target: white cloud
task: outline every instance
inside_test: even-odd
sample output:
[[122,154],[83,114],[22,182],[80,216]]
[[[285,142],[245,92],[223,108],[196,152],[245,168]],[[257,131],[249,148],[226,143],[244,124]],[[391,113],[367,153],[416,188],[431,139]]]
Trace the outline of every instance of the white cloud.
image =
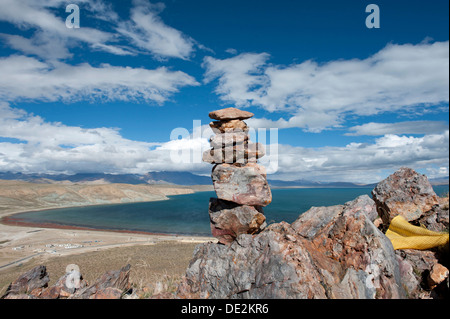
[[309,60],[302,63],[285,66],[271,65],[267,63],[269,55],[265,53],[245,53],[223,60],[208,57],[204,58],[205,76],[206,83],[218,78],[216,92],[223,101],[233,103],[238,107],[259,106],[271,112],[284,111],[290,113],[290,118],[276,121],[264,119],[265,124],[274,127],[300,127],[310,131],[317,132],[343,123],[347,115],[363,116],[396,111],[410,107],[425,106],[448,102],[449,90],[449,42],[443,42],[397,45],[391,44],[367,59],[339,60],[321,64]]
[[349,128],[350,133],[344,134],[350,136],[356,136],[363,135],[376,136],[388,134],[428,134],[441,133],[450,128],[447,122],[441,121],[404,121],[406,122],[386,123],[376,123],[372,122],[352,127]]
[[[212,165],[192,161],[196,153],[201,158],[202,151],[209,148],[208,138],[212,133],[207,125],[195,128],[193,132],[184,134],[182,139],[151,143],[130,140],[122,137],[119,130],[110,128],[98,128],[86,129],[48,122],[41,118],[0,102],[0,136],[18,141],[16,142],[0,142],[0,171],[63,173],[92,172],[121,173],[143,173],[162,170],[187,171],[208,174]],[[432,134],[421,137],[389,135],[377,138],[373,143],[351,143],[343,147],[324,147],[318,148],[296,147],[278,144],[278,154],[269,152],[262,160],[269,163],[278,158],[278,171],[268,178],[290,180],[301,179],[327,181],[376,182],[387,176],[386,171],[392,172],[402,166],[408,166],[418,170],[437,168],[433,173],[433,177],[448,175],[449,157],[449,130],[439,134]],[[189,154],[180,161],[174,160],[173,154]],[[266,145],[266,151],[271,151],[270,145]]]
[[0,58],[0,74],[8,74],[7,77],[0,77],[0,99],[6,100],[29,99],[35,99],[47,101],[55,101],[59,100],[74,101],[83,99],[90,100],[96,99],[109,101],[116,100],[128,101],[135,100],[155,101],[161,103],[167,100],[171,94],[177,92],[180,87],[198,85],[194,78],[181,71],[171,71],[164,67],[151,70],[140,68],[121,67],[104,64],[99,67],[93,67],[87,63],[74,66],[63,63],[53,63],[53,65],[38,61],[37,59],[23,56],[10,56],[5,58]]
[[54,60],[70,58],[72,55],[68,49],[68,42],[59,37],[51,36],[42,32],[38,32],[31,38],[27,38],[17,35],[13,35],[0,33],[0,39],[4,39],[8,46],[29,55],[33,55],[46,58],[48,60]]
[[206,138],[201,137],[193,138],[187,137],[181,140],[158,143],[150,143],[130,140],[122,137],[119,130],[105,127],[89,129],[47,122],[39,116],[31,115],[20,109],[15,109],[4,103],[0,103],[0,136],[17,140],[17,142],[0,142],[0,171],[17,171],[27,173],[66,173],[70,174],[80,172],[131,173],[143,174],[149,171],[172,170],[189,171],[193,172],[210,169],[209,164],[187,163],[172,162],[171,151],[185,149],[200,153],[208,142]]
[[134,45],[159,57],[172,57],[186,59],[191,55],[194,50],[195,41],[178,30],[166,25],[157,14],[164,9],[164,5],[160,3],[155,5],[145,0],[133,0],[134,7],[130,11],[130,20],[118,23],[117,32],[130,39]]
[[225,52],[231,54],[231,55],[235,55],[237,54],[237,50],[233,48],[229,48],[225,50]]
[[[70,29],[66,27],[65,22],[66,16],[56,16],[51,9],[58,9],[65,8],[67,1],[57,0],[46,0],[42,1],[24,0],[2,0],[0,3],[0,20],[9,22],[17,26],[22,29],[37,29],[37,33],[30,38],[28,43],[22,38],[5,35],[8,43],[14,48],[29,54],[35,54],[48,60],[52,55],[57,58],[64,58],[68,56],[67,53],[57,55],[48,48],[58,48],[58,51],[63,51],[66,46],[73,45],[78,41],[89,44],[92,49],[112,51],[114,46],[106,43],[117,41],[117,35],[107,32],[84,26],[77,29]],[[115,47],[115,54],[127,55],[132,53],[119,47]],[[78,3],[86,2],[87,6],[91,8],[95,8],[95,6],[88,6],[89,2],[83,1],[74,1]],[[41,47],[35,49],[31,48],[30,45]],[[51,53],[50,57],[45,53]],[[100,3],[96,1],[92,3]]]
[[210,57],[205,57],[202,66],[206,68],[205,77],[205,82],[208,83],[218,77],[219,79],[219,84],[216,89],[215,92],[223,97],[224,100],[232,101],[239,107],[248,105],[250,101],[257,100],[262,93],[256,86],[261,86],[265,79],[262,75],[258,75],[269,57],[269,54],[253,54],[245,53],[228,59],[220,60]]
[[[139,53],[150,53],[159,58],[171,57],[186,59],[193,53],[196,42],[181,32],[165,24],[158,15],[163,8],[162,4],[152,4],[146,0],[135,0],[131,9],[129,20],[122,20],[113,10],[111,5],[101,0],[76,0],[69,2],[62,0],[1,0],[0,5],[0,21],[7,21],[22,29],[37,31],[28,38],[11,34],[1,34],[9,46],[24,53],[36,55],[44,59],[64,59],[72,56],[66,51],[71,47],[75,46],[79,43],[87,43],[92,50],[103,51],[117,55],[135,55]],[[81,27],[77,29],[70,29],[66,27],[65,20],[69,13],[59,16],[55,15],[55,9],[61,10],[69,3],[79,4]],[[100,20],[106,26],[108,31],[104,31],[83,25],[84,18],[93,21]]]
[[449,167],[449,130],[439,134],[432,134],[421,137],[388,135],[378,138],[372,143],[351,143],[343,147],[329,147],[313,148],[295,147],[287,145],[279,145],[279,168],[277,174],[270,178],[279,178],[288,180],[301,179],[308,179],[325,181],[376,182],[385,177],[382,172],[386,170],[394,171],[402,166],[406,166],[416,169],[425,169],[432,166]]

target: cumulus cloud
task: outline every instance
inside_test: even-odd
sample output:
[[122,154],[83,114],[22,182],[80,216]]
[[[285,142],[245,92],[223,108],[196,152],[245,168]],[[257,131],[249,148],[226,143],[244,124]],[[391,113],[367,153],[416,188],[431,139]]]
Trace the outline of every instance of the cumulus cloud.
[[268,64],[269,55],[265,53],[245,53],[223,60],[210,57],[204,58],[205,81],[210,82],[218,78],[218,84],[215,91],[223,101],[234,104],[239,107],[258,106],[270,112],[281,111],[287,112],[291,116],[287,120],[282,118],[278,120],[262,119],[262,124],[283,128],[299,127],[309,131],[318,132],[324,129],[341,125],[348,115],[362,116],[397,111],[401,109],[448,103],[449,89],[449,77],[448,73],[449,59],[449,42],[442,42],[398,45],[390,44],[375,54],[365,59],[338,60],[320,64],[311,60],[286,66]]
[[5,103],[0,103],[0,136],[13,140],[6,142],[0,142],[0,171],[17,171],[27,173],[66,173],[71,174],[81,172],[128,173],[142,174],[151,171],[169,170],[190,171],[203,171],[211,165],[204,163],[194,163],[190,161],[173,161],[179,151],[186,151],[201,153],[208,141],[202,136],[194,137],[189,135],[179,140],[150,143],[130,140],[122,137],[119,130],[105,127],[88,129],[48,122],[38,116],[29,114],[23,110],[14,108]]
[[164,5],[160,3],[156,5],[144,0],[133,0],[134,6],[131,10],[130,15],[130,20],[118,23],[117,31],[124,36],[130,39],[135,46],[160,57],[172,57],[186,59],[191,55],[194,50],[195,41],[178,30],[166,25],[157,14],[164,9]]
[[[151,171],[169,170],[176,171],[187,171],[205,174],[210,173],[211,165],[198,161],[203,151],[209,148],[209,138],[213,133],[207,125],[196,127],[191,133],[185,129],[175,132],[171,140],[154,143],[129,140],[121,136],[120,130],[106,127],[86,129],[47,121],[39,116],[34,115],[0,102],[0,136],[13,140],[0,142],[0,171],[63,173],[93,172],[142,174]],[[322,147],[318,148],[298,147],[276,143],[270,139],[265,140],[267,156],[263,158],[265,167],[272,162],[277,162],[277,170],[270,172],[269,178],[289,180],[302,179],[325,181],[376,182],[387,176],[386,170],[392,172],[402,166],[407,166],[417,169],[428,169],[436,177],[448,175],[449,159],[449,130],[438,134],[430,134],[422,137],[402,136],[391,134],[377,138],[371,143],[351,143],[342,147]]]
[[257,100],[263,94],[262,87],[266,80],[264,76],[260,74],[269,56],[268,54],[256,54],[244,53],[228,59],[221,60],[210,57],[205,57],[202,65],[206,70],[204,76],[204,82],[208,83],[219,77],[219,84],[215,90],[217,94],[221,95],[224,100],[233,102],[240,107],[249,105],[249,101]]
[[124,101],[137,100],[155,101],[161,103],[167,100],[171,94],[176,93],[180,87],[198,85],[194,78],[181,71],[172,71],[163,66],[153,70],[139,68],[121,67],[104,64],[99,67],[94,67],[86,63],[75,66],[63,63],[51,64],[40,61],[34,58],[22,56],[10,56],[5,58],[0,58],[0,73],[9,75],[5,77],[0,77],[0,99],[6,100],[29,99],[36,99],[46,101],[68,100],[72,101],[84,99],[88,100],[97,99],[109,101],[114,100],[120,100]]
[[287,145],[279,145],[278,164],[279,168],[276,174],[278,178],[289,180],[298,179],[308,179],[324,181],[376,182],[387,176],[383,172],[387,170],[394,171],[402,166],[407,166],[417,169],[424,169],[434,166],[442,167],[441,172],[448,171],[449,161],[449,130],[439,134],[432,134],[421,137],[401,136],[390,134],[378,138],[372,143],[351,143],[343,147],[329,147],[313,148],[295,147]]

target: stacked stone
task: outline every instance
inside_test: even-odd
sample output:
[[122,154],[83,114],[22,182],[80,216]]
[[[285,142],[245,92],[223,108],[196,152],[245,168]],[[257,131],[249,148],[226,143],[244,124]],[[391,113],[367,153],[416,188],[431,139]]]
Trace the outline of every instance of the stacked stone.
[[209,124],[215,134],[210,141],[211,149],[203,152],[203,161],[214,164],[211,175],[215,191],[218,198],[210,198],[209,211],[212,235],[218,239],[220,243],[229,244],[240,234],[255,234],[264,229],[266,225],[262,207],[268,205],[273,198],[267,181],[265,168],[257,164],[257,159],[265,155],[263,146],[259,143],[252,143],[249,139],[248,133],[249,129],[243,120],[250,118],[255,114],[234,108],[227,108],[212,112],[208,115],[214,120]]

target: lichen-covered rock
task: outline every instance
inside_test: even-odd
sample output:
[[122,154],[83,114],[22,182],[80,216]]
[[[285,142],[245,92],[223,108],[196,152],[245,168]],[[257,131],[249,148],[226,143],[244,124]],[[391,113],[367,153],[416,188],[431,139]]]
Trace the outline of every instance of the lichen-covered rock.
[[433,208],[433,206],[439,204],[439,200],[426,176],[418,173],[410,168],[403,167],[379,183],[377,185],[372,192],[373,198],[376,203],[379,216],[381,217],[385,226],[388,226],[393,218],[398,215],[405,217],[409,221],[417,220],[426,212]]
[[209,243],[198,245],[182,283],[178,291],[178,297],[183,298],[350,298],[404,298],[404,292],[401,282],[398,264],[393,248],[388,238],[374,226],[367,213],[371,211],[366,204],[370,204],[370,198],[360,198],[344,205],[315,208],[300,216],[298,220],[291,225],[284,222],[273,224],[257,235],[244,234],[237,237],[235,241],[228,246]]
[[[99,277],[96,281],[92,286],[88,286],[84,288],[79,290],[74,294],[69,297],[72,299],[101,299],[105,297],[105,296],[109,296],[108,299],[114,298],[115,299],[119,299],[121,295],[130,289],[129,277],[130,273],[130,269],[131,265],[129,264],[116,271],[109,271]],[[119,295],[117,291],[120,291],[120,295]]]
[[[77,275],[77,282],[73,282],[70,277],[74,274],[67,271],[67,273],[60,277],[57,282],[43,291],[39,297],[42,299],[59,299],[68,298],[78,290],[87,287],[87,283],[79,273]],[[68,286],[68,282],[71,282],[72,284]]]
[[253,163],[249,163],[243,166],[237,166],[229,164],[219,164],[214,167],[211,175],[213,182],[214,188],[219,199],[230,201],[243,205],[260,206],[267,206],[272,200],[272,195],[266,177],[266,172],[263,166]]
[[402,283],[408,298],[417,299],[430,299],[431,289],[427,281],[428,275],[432,270],[435,265],[439,263],[436,252],[432,251],[420,250],[407,249],[403,250],[397,250],[395,251],[400,268]]
[[115,271],[109,271],[99,277],[93,285],[89,286],[80,275],[74,285],[70,284],[68,287],[68,282],[72,283],[71,278],[67,277],[74,274],[69,272],[59,278],[57,282],[48,288],[49,277],[45,266],[38,266],[25,273],[12,283],[10,285],[2,299],[97,299],[115,299],[126,298],[131,286],[129,282],[130,263],[119,270]]
[[45,266],[39,265],[21,275],[20,277],[11,283],[7,289],[5,295],[1,298],[14,299],[23,299],[19,296],[23,296],[25,299],[29,299],[35,297],[40,294],[42,290],[48,286],[50,279]]
[[235,203],[214,198],[210,198],[209,211],[212,235],[218,239],[220,243],[226,244],[230,244],[235,238],[241,234],[254,234],[261,231],[266,226],[264,214],[261,207],[257,207],[245,205],[239,205]]
[[443,205],[442,204],[436,205],[430,210],[424,213],[420,218],[415,221],[415,224],[426,228],[429,230],[437,232],[448,232],[449,228],[449,214],[448,197],[447,199],[447,203]]
[[232,120],[237,119],[242,120],[250,118],[254,116],[254,114],[250,112],[231,107],[223,109],[222,109],[210,112],[208,116],[212,119],[219,120]]

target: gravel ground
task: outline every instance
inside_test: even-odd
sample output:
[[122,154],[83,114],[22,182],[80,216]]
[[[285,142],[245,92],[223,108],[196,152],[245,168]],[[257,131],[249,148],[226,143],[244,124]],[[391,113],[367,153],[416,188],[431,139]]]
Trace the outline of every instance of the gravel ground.
[[4,294],[9,284],[20,275],[37,265],[46,265],[50,278],[49,286],[57,281],[65,272],[66,266],[70,264],[79,265],[82,276],[90,283],[94,283],[97,278],[107,271],[119,269],[127,264],[131,264],[130,282],[140,293],[140,297],[150,296],[154,293],[164,291],[173,292],[177,283],[184,274],[191,258],[194,249],[197,243],[166,242],[162,241],[152,245],[140,245],[106,249],[92,252],[48,258],[44,256],[37,256],[22,264],[0,271],[0,295]]

